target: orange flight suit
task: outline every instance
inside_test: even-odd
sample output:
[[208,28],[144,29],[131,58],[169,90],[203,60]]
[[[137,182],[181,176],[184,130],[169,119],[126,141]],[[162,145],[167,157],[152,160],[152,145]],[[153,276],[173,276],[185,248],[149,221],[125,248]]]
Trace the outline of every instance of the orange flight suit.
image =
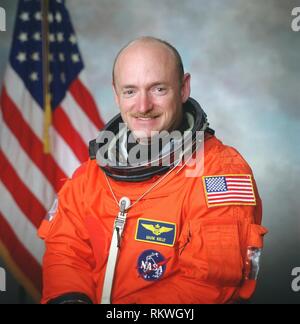
[[[214,136],[208,135],[205,142],[205,154],[204,173],[191,179],[185,176],[186,167],[176,175],[176,169],[155,189],[129,210],[120,250],[112,293],[112,303],[148,304],[223,303],[230,303],[250,298],[255,289],[255,280],[249,278],[251,266],[247,257],[248,247],[263,248],[263,235],[268,231],[261,226],[262,210],[261,202],[250,167],[236,150],[223,144]],[[119,209],[108,187],[104,174],[95,161],[90,160],[76,171],[72,179],[67,181],[58,196],[59,202],[57,211],[52,221],[44,220],[39,230],[39,236],[45,240],[46,246],[43,268],[43,280],[44,286],[42,304],[64,294],[78,292],[86,295],[95,303],[100,303],[104,278],[114,223]],[[231,203],[213,206],[207,204],[205,183],[203,176],[222,176],[225,175],[251,175],[256,202],[252,205],[236,204]],[[141,196],[160,176],[156,176],[150,180],[138,183],[119,182],[109,179],[117,198],[126,196],[133,202]]]

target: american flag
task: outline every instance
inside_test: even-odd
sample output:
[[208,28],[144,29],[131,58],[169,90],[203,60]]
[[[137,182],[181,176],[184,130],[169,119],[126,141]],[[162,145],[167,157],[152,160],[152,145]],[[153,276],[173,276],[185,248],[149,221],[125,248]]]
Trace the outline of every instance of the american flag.
[[63,0],[50,0],[48,12],[49,66],[48,82],[51,96],[52,122],[49,131],[51,146],[50,154],[44,154],[44,122],[43,67],[42,0],[19,0],[12,46],[0,100],[0,248],[0,252],[7,265],[35,299],[39,298],[41,290],[41,265],[44,248],[43,242],[37,237],[37,229],[46,215],[63,183],[63,179],[69,178],[80,164],[88,159],[88,141],[96,137],[103,124],[94,101],[88,89],[84,75],[84,68],[75,33],[70,18]]
[[225,175],[223,176],[212,176],[204,177],[204,184],[207,200],[208,206],[227,205],[231,205],[235,204],[242,205],[255,205],[256,202],[251,175]]

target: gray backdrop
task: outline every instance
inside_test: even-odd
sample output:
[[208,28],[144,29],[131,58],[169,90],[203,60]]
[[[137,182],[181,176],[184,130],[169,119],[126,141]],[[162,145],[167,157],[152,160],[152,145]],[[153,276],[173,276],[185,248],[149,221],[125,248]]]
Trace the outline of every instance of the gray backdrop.
[[[300,293],[293,292],[291,288],[291,272],[293,268],[300,265],[300,201],[298,192],[300,167],[300,146],[299,142],[300,120],[300,83],[300,32],[293,32],[291,28],[291,10],[297,6],[297,1],[289,0],[212,0],[208,1],[202,0],[68,0],[67,3],[78,37],[92,91],[101,110],[102,117],[107,121],[117,113],[111,89],[111,68],[114,57],[120,47],[137,36],[151,35],[165,39],[172,43],[182,55],[186,70],[192,73],[192,96],[202,104],[217,135],[225,143],[234,146],[241,152],[252,167],[257,180],[264,205],[264,225],[269,228],[270,232],[265,241],[265,247],[259,284],[254,300],[257,303],[300,303]],[[2,76],[7,62],[17,1],[13,0],[0,0],[0,5],[7,10],[7,32],[0,34],[0,76]],[[0,293],[0,302],[18,302],[18,287],[10,277],[8,293]]]

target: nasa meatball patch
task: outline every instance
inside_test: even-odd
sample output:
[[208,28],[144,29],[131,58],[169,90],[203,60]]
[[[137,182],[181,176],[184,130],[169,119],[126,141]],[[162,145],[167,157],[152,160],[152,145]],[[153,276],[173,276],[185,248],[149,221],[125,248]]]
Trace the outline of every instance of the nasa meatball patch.
[[176,224],[174,223],[165,222],[154,220],[140,218],[138,219],[136,231],[135,240],[143,242],[151,243],[161,245],[173,247],[174,246],[176,235]]
[[163,255],[159,252],[154,250],[145,250],[140,256],[138,260],[137,266],[138,272],[140,277],[147,281],[156,281],[163,277],[167,267],[167,261]]

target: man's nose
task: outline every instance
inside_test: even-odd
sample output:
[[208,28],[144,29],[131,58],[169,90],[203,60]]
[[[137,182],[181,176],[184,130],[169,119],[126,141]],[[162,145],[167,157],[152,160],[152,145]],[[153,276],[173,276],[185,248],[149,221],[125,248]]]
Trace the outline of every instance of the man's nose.
[[146,113],[152,110],[153,108],[152,102],[150,97],[147,92],[142,92],[140,95],[138,109],[140,113]]

